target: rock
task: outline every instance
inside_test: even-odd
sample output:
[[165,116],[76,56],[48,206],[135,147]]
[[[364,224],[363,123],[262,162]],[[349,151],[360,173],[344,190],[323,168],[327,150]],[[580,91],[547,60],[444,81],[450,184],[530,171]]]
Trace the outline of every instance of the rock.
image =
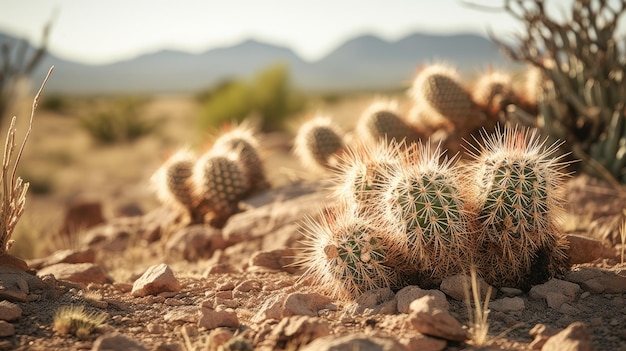
[[165,313],[163,317],[165,322],[172,323],[198,323],[199,317],[198,312],[198,308],[195,306],[182,306],[170,309]]
[[180,290],[180,284],[174,275],[171,269],[164,263],[152,266],[138,279],[134,282],[132,291],[131,292],[132,296],[139,297],[149,295],[156,295],[165,292],[176,292]]
[[[38,293],[42,294],[51,292],[56,284],[56,280],[51,275],[49,279],[43,279],[35,275],[26,272],[18,268],[0,265],[0,299],[18,302],[27,302],[29,298],[29,294]],[[5,256],[11,256],[9,255],[0,255],[0,257]]]
[[15,329],[14,325],[4,320],[0,320],[0,337],[4,337],[11,336],[15,335]]
[[105,222],[102,209],[102,204],[97,201],[89,201],[81,200],[70,205],[66,210],[64,220],[59,232],[59,235],[64,236],[70,236],[89,229],[95,226]]
[[211,309],[203,307],[200,308],[200,319],[198,322],[198,327],[203,327],[210,330],[220,327],[224,327],[235,328],[239,326],[239,320],[237,315],[233,309],[222,306],[217,306],[216,309]]
[[440,351],[445,349],[447,345],[447,341],[442,339],[430,337],[422,334],[416,334],[418,335],[408,338],[402,338],[399,340],[402,345],[404,345],[406,350],[432,351]]
[[99,252],[108,251],[121,252],[126,250],[131,239],[133,231],[133,228],[125,224],[121,224],[112,222],[114,223],[107,223],[96,226],[88,230],[84,235],[83,240],[83,244]]
[[524,300],[519,297],[513,297],[511,298],[507,297],[502,298],[489,302],[489,308],[496,311],[505,312],[514,312],[523,311],[525,307]]
[[[462,274],[458,274],[453,276],[447,277],[443,279],[440,285],[440,290],[452,298],[458,301],[466,301],[466,293],[471,293],[471,279],[469,276]],[[480,287],[481,299],[484,300],[490,287],[481,277],[477,277]]]
[[523,291],[520,289],[516,288],[504,287],[499,288],[499,289],[502,294],[507,297],[513,297],[522,295]]
[[556,279],[552,279],[547,282],[539,285],[533,286],[529,292],[530,299],[544,299],[551,308],[559,308],[564,302],[574,302],[576,295],[580,290],[580,286],[576,284],[567,281]]
[[547,340],[554,335],[557,334],[558,330],[547,326],[543,324],[536,324],[528,333],[535,338],[529,345],[532,350],[541,349]]
[[363,351],[397,351],[406,350],[404,346],[397,341],[391,338],[384,338],[357,334],[345,335],[347,336],[338,337],[334,335],[325,336],[317,339],[302,348],[301,351],[352,351],[356,350]]
[[281,249],[277,249],[268,251],[260,251],[256,253],[250,258],[249,265],[251,267],[261,267],[270,269],[275,270],[286,270],[285,267],[289,263],[285,256],[294,255],[294,253],[292,250],[285,248]]
[[17,319],[21,317],[23,312],[19,305],[13,303],[5,300],[0,301],[0,320],[5,321],[12,321]]
[[116,332],[110,334],[106,334],[99,337],[94,342],[91,350],[94,351],[147,351],[149,350],[136,341],[126,336]]
[[594,293],[604,293],[617,294],[626,292],[626,276],[620,275],[617,270],[609,270],[596,267],[577,267],[566,273],[566,279],[571,282],[578,283],[582,285],[584,289]]
[[32,260],[28,261],[29,266],[34,269],[38,269],[60,263],[94,263],[96,257],[95,250],[88,248],[83,250],[60,250],[56,251],[52,254],[46,257]]
[[40,269],[37,273],[38,276],[42,277],[51,273],[57,280],[60,280],[87,285],[91,283],[103,284],[112,282],[112,280],[108,277],[104,271],[99,265],[92,263],[78,263],[74,264],[68,263],[60,263]]
[[157,346],[153,351],[186,351],[185,345],[184,347],[183,344],[176,342],[172,343],[162,343]]
[[353,315],[365,315],[388,314],[393,314],[397,313],[397,302],[395,298],[395,295],[391,289],[386,288],[369,290],[360,295],[353,305],[348,308],[348,312]]
[[569,242],[569,247],[566,251],[570,264],[578,264],[592,262],[601,257],[604,246],[600,240],[573,234],[569,234],[565,236],[567,241]]
[[180,256],[189,261],[194,261],[203,258],[209,258],[216,250],[223,249],[231,245],[223,238],[221,230],[207,225],[192,225],[180,229],[171,236],[167,241],[165,245],[166,251],[172,254]]
[[284,303],[287,297],[285,293],[278,293],[265,300],[259,309],[258,313],[251,320],[256,323],[260,323],[266,320],[271,320],[273,319],[278,320],[282,318],[282,314]]
[[571,324],[564,330],[549,338],[545,343],[541,349],[543,351],[590,351],[594,350],[590,335],[585,324],[581,322],[576,322]]
[[417,286],[406,286],[396,293],[397,305],[398,312],[403,313],[410,313],[410,304],[415,300],[422,297],[427,295],[435,297],[437,307],[443,310],[449,310],[449,305],[446,298],[444,293],[438,290],[424,290]]
[[214,329],[209,333],[207,345],[211,345],[211,350],[218,350],[220,346],[226,343],[231,339],[232,339],[234,335],[232,331],[227,328],[218,327]]
[[336,306],[332,304],[332,300],[325,296],[315,293],[291,293],[286,298],[283,305],[282,317],[287,317],[296,315],[300,315],[316,317],[318,316],[318,311],[322,309],[331,309],[335,310]]
[[22,272],[27,272],[29,269],[27,262],[17,257],[12,255],[5,252],[6,253],[0,253],[0,267],[7,268],[13,268]]
[[468,334],[466,329],[464,329],[460,323],[446,311],[436,307],[438,303],[434,296],[425,296],[413,301],[410,307],[411,311],[410,318],[410,322],[417,331],[423,334],[453,341],[464,341],[468,339]]
[[269,345],[273,349],[284,349],[288,344],[291,349],[301,348],[303,344],[308,343],[316,339],[330,334],[330,328],[328,322],[318,317],[299,316],[285,317],[273,328],[270,334],[264,343]]

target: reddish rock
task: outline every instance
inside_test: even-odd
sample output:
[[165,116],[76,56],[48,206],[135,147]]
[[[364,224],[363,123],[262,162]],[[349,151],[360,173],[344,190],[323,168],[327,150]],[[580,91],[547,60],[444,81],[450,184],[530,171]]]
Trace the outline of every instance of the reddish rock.
[[468,334],[466,329],[464,329],[460,323],[446,311],[438,308],[436,298],[432,296],[425,296],[415,300],[411,304],[410,322],[417,331],[423,334],[454,341],[464,341],[468,339]]
[[38,276],[42,277],[51,273],[57,280],[62,280],[86,285],[93,283],[103,284],[112,282],[112,280],[108,277],[104,271],[99,265],[92,263],[79,263],[75,264],[65,263],[61,263],[42,268],[37,273]]
[[95,201],[80,201],[70,205],[66,210],[64,220],[58,235],[64,236],[73,235],[79,232],[89,229],[97,225],[105,222],[102,209],[102,203]]
[[578,264],[592,262],[601,257],[604,249],[604,244],[599,240],[574,234],[566,235],[566,239],[569,243],[569,247],[566,251],[571,264]]
[[139,278],[134,282],[131,294],[132,296],[139,297],[149,295],[157,295],[164,292],[175,292],[180,290],[180,284],[174,275],[171,269],[164,263],[152,266]]
[[545,343],[541,349],[543,351],[593,351],[594,349],[592,345],[591,337],[584,323],[580,322],[576,322],[571,324],[564,330],[549,338]]

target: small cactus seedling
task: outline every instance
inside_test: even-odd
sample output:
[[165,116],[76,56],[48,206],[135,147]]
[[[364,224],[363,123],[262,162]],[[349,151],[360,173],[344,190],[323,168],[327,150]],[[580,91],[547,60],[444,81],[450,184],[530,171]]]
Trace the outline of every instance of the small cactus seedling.
[[363,143],[375,145],[381,141],[385,141],[390,142],[394,140],[398,142],[405,140],[407,143],[419,140],[419,136],[414,129],[401,118],[398,109],[397,103],[389,101],[381,101],[374,101],[362,114],[358,122],[356,129],[358,135]]
[[406,159],[400,167],[395,168],[395,173],[389,176],[389,183],[385,185],[384,200],[378,203],[383,208],[378,211],[384,215],[394,248],[406,253],[407,263],[411,265],[419,272],[429,271],[432,277],[441,278],[448,274],[453,274],[461,268],[459,264],[465,255],[469,246],[470,238],[464,201],[460,189],[459,172],[456,166],[455,158],[450,159],[444,158],[439,148],[432,150],[429,144],[424,145],[420,143],[414,145],[408,150]]
[[335,187],[334,195],[339,199],[343,200],[358,207],[369,207],[375,202],[382,200],[381,195],[383,191],[382,186],[389,182],[383,178],[387,175],[391,174],[393,169],[400,166],[399,161],[400,153],[399,144],[393,142],[389,144],[383,141],[380,141],[374,145],[366,144],[358,144],[347,149],[346,153],[342,155],[335,179],[337,183]]
[[193,217],[194,208],[197,204],[196,198],[193,192],[192,174],[196,158],[192,152],[186,149],[181,149],[173,154],[154,174],[151,178],[152,186],[155,191],[158,198],[163,204],[177,208],[187,212]]
[[387,265],[390,253],[388,248],[380,231],[363,217],[350,211],[349,206],[338,205],[338,207],[322,211],[317,219],[308,218],[304,224],[304,233],[307,239],[305,251],[300,261],[307,269],[303,275],[303,279],[309,278],[313,280],[313,285],[318,286],[331,295],[337,298],[348,299],[353,299],[368,290],[386,287],[393,287],[396,283],[396,272]]
[[243,124],[219,136],[213,145],[213,149],[216,154],[220,154],[230,152],[235,152],[239,160],[242,164],[246,174],[250,182],[250,192],[244,196],[247,197],[267,189],[270,187],[258,150],[258,142],[253,132],[252,128],[245,124]]
[[473,107],[473,103],[470,95],[463,86],[460,78],[456,70],[452,67],[441,64],[432,64],[421,70],[416,77],[409,92],[411,96],[417,105],[431,108],[435,112],[446,118],[450,119],[455,125],[466,125],[473,123],[469,120]]
[[[485,278],[496,284],[509,283],[517,285],[525,285],[523,279],[529,276],[531,267],[536,266],[535,261],[539,258],[548,262],[557,262],[556,265],[539,265],[555,270],[544,275],[549,276],[562,269],[557,266],[563,264],[560,235],[556,220],[561,211],[561,199],[559,191],[564,175],[562,171],[568,164],[560,161],[562,157],[553,157],[560,144],[556,143],[546,147],[546,139],[540,139],[536,130],[520,129],[506,126],[503,131],[499,129],[491,136],[483,138],[483,148],[479,155],[474,155],[476,160],[471,178],[474,182],[477,219],[480,233],[479,238],[480,245],[495,256],[492,261],[500,262],[496,267],[489,265]],[[485,254],[482,259],[488,259]]]
[[250,187],[250,183],[244,169],[234,153],[220,154],[216,155],[209,151],[197,161],[194,167],[193,174],[194,194],[200,200],[199,209],[202,213],[210,213],[212,217],[208,222],[217,227],[221,227],[230,216],[238,211],[238,203],[249,191]]
[[316,117],[302,124],[298,131],[297,135],[294,142],[294,152],[305,167],[313,167],[319,170],[326,170],[334,167],[334,163],[336,156],[344,149],[343,133],[339,127],[332,122],[331,118],[322,116],[316,116]]

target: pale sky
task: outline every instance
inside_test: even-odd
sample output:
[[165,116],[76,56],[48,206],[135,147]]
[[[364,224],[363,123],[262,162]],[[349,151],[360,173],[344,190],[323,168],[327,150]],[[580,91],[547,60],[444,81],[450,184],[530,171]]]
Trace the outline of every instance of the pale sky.
[[[197,53],[216,47],[233,45],[245,39],[251,38],[289,47],[305,59],[314,60],[327,54],[347,39],[363,33],[376,34],[388,40],[395,40],[415,31],[449,34],[460,32],[470,32],[486,35],[488,27],[504,36],[522,27],[506,13],[486,12],[466,7],[458,0],[203,0],[0,0],[0,31],[26,38],[35,43],[39,42],[44,24],[54,16],[54,21],[49,40],[49,51],[63,58],[86,63],[108,63],[163,49],[174,49]],[[497,5],[503,2],[498,0],[472,0],[479,3]]]

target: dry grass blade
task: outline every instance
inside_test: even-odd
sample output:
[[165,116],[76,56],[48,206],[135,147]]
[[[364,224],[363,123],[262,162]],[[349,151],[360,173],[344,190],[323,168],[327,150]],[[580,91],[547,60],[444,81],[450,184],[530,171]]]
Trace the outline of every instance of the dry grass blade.
[[624,263],[624,258],[626,242],[626,210],[623,210],[624,214],[625,217],[623,221],[620,229],[621,249],[621,257],[620,262],[622,266]]
[[25,198],[28,188],[28,183],[24,183],[22,179],[16,175],[23,151],[32,129],[33,118],[42,92],[53,70],[53,66],[49,71],[34,99],[28,128],[14,161],[13,158],[16,145],[15,141],[16,127],[16,116],[12,118],[7,134],[3,156],[2,165],[2,171],[0,175],[0,181],[2,184],[2,197],[0,205],[0,254],[5,253],[11,247],[12,243],[11,237],[17,223],[24,210],[25,202]]
[[471,279],[471,288],[473,303],[473,308],[470,300],[469,287],[465,286],[466,298],[466,304],[468,309],[469,321],[470,343],[475,346],[479,347],[488,345],[491,341],[491,339],[488,334],[489,330],[488,316],[489,312],[489,308],[488,307],[491,296],[492,289],[490,285],[487,290],[484,302],[481,302],[481,294],[480,283],[477,276],[476,269],[473,265],[470,269]]

